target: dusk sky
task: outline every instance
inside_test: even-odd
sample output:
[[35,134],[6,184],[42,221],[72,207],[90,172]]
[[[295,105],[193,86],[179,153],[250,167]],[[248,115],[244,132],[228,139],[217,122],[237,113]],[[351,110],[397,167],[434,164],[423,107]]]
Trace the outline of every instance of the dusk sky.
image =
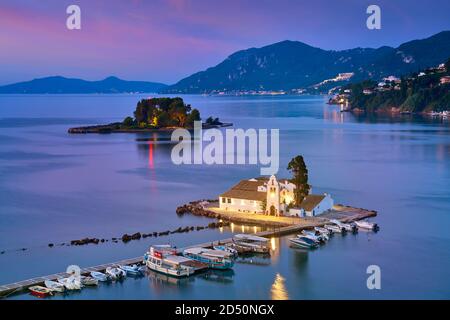
[[[205,0],[97,0],[73,1],[57,0],[0,0],[0,84],[29,80],[33,78],[55,75],[97,80],[113,75],[129,80],[143,80],[173,83],[188,75],[219,63],[233,52],[251,47],[259,47],[287,39],[301,41],[314,46],[326,49],[346,49],[356,47],[378,47],[384,45],[396,46],[410,40],[427,37],[444,30],[450,30],[450,0],[415,1],[411,0],[384,0],[380,1],[352,0],[316,0],[312,1],[294,0],[229,0],[225,1]],[[382,11],[382,30],[368,30],[366,26],[366,8],[371,4],[378,4]],[[66,25],[66,7],[72,4],[81,6],[82,30],[67,30]]]

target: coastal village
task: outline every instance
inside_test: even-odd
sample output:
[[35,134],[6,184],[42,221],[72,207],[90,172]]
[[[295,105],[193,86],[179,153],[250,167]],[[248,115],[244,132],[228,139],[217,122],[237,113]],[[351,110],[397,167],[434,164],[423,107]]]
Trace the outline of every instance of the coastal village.
[[[407,91],[411,87],[419,84],[423,84],[424,88],[442,88],[442,92],[449,92],[444,88],[450,84],[450,77],[447,63],[442,63],[437,66],[412,74],[408,77],[400,78],[393,75],[385,77],[380,82],[368,81],[360,83],[358,87],[350,85],[335,87],[328,92],[332,96],[327,103],[341,106],[341,112],[349,111],[358,112],[363,112],[366,110],[361,106],[359,101],[364,101],[373,98],[378,94]],[[422,113],[432,116],[439,116],[447,119],[450,115],[448,102],[443,102],[443,105],[439,105]],[[414,112],[409,109],[408,101],[403,102],[404,107],[396,106],[391,106],[388,111],[392,113],[410,114]],[[356,90],[361,90],[363,97],[357,100],[358,102],[353,101],[356,105],[352,105],[352,101],[357,94]],[[436,107],[442,110],[435,110]],[[368,99],[363,99],[365,95]],[[339,92],[334,94],[337,90]]]

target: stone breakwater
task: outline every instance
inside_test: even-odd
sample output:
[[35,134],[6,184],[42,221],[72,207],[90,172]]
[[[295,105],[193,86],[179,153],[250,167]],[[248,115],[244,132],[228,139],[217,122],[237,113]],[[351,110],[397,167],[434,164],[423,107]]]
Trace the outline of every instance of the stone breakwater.
[[202,216],[212,218],[221,219],[221,215],[220,214],[205,208],[205,204],[214,203],[218,201],[216,200],[197,200],[199,201],[194,201],[184,205],[177,207],[176,212],[179,215],[188,214],[192,214],[198,216]]
[[[109,242],[116,243],[120,242],[127,243],[134,240],[139,240],[151,237],[157,238],[155,237],[167,236],[171,234],[180,233],[186,233],[194,231],[199,231],[207,229],[214,229],[231,225],[229,222],[212,222],[207,225],[200,226],[189,226],[179,227],[173,230],[168,230],[156,232],[144,233],[138,232],[131,234],[126,233],[119,237],[114,237],[110,239],[100,238],[92,238],[88,237],[80,239],[71,240],[70,242],[56,243],[48,243],[47,247],[52,248],[56,246],[80,246],[92,244],[96,245],[105,243]],[[9,251],[25,251],[29,248],[21,248],[14,250],[8,250]],[[2,250],[0,254],[5,254],[7,250]]]

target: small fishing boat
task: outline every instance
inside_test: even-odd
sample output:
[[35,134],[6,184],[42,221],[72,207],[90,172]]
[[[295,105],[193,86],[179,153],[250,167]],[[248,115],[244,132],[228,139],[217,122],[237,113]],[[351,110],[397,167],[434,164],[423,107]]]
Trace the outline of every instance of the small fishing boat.
[[92,277],[86,276],[82,276],[80,277],[81,281],[81,284],[84,286],[97,286],[98,284],[98,280]]
[[105,271],[105,273],[109,275],[112,280],[117,280],[126,277],[126,272],[123,270],[117,267],[107,267]]
[[124,270],[127,274],[128,275],[142,275],[142,274],[144,270],[140,267],[137,265],[135,264],[131,266],[127,265],[120,266],[120,269]]
[[213,246],[214,251],[215,250],[219,250],[227,252],[231,254],[234,258],[238,257],[238,251],[234,248],[232,246],[224,245],[215,245],[217,246]]
[[99,281],[104,282],[108,281],[109,279],[109,277],[105,274],[101,272],[94,271],[90,273],[91,277]]
[[326,227],[314,227],[314,229],[315,231],[320,233],[321,234],[325,234],[329,236],[333,234],[333,231],[330,230],[325,228]]
[[210,268],[217,269],[229,269],[233,267],[234,263],[232,256],[232,254],[221,250],[213,250],[200,247],[192,247],[194,248],[189,248],[183,251],[183,256],[187,258],[207,264]]
[[376,223],[372,223],[367,221],[361,220],[362,221],[357,221],[353,222],[358,226],[356,227],[368,230],[378,230],[379,228],[379,227]]
[[37,297],[42,298],[46,297],[53,294],[52,291],[52,289],[41,286],[33,286],[29,288],[31,294]]
[[53,290],[51,291],[56,292],[63,293],[65,290],[65,286],[62,284],[58,282],[50,280],[45,280],[44,283],[47,288]]
[[316,248],[318,245],[319,244],[315,241],[307,237],[303,236],[298,236],[294,238],[290,238],[289,240],[292,246],[302,248],[308,248],[308,249],[312,248]]
[[82,286],[80,279],[78,279],[74,276],[71,276],[67,278],[58,278],[57,281],[61,284],[68,290],[80,290]]
[[336,225],[326,225],[323,227],[329,230],[334,233],[344,233],[347,231],[344,228]]
[[147,267],[152,270],[171,276],[178,277],[186,277],[191,275],[195,273],[195,268],[193,267],[194,261],[188,258],[182,256],[176,255],[176,251],[174,248],[165,246],[152,246],[149,250],[144,256],[144,261]]
[[241,247],[245,249],[250,249],[250,252],[261,253],[270,253],[269,240],[268,238],[261,237],[253,235],[247,234],[238,234],[233,237],[233,242],[237,247]]

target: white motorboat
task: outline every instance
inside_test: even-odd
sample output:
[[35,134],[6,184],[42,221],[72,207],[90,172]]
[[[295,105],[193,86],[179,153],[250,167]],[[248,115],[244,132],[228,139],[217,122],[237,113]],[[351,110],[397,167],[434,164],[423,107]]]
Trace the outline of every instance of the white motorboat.
[[62,284],[58,282],[50,280],[45,280],[44,283],[46,287],[54,292],[56,292],[63,293],[65,290],[65,286]]
[[319,243],[324,243],[325,241],[325,239],[321,236],[316,235],[315,232],[308,231],[306,230],[302,230],[302,234],[301,235],[297,235],[297,237],[302,236],[307,237]]
[[168,275],[176,277],[186,277],[194,274],[195,270],[193,266],[193,260],[182,256],[177,255],[177,253],[175,249],[171,247],[151,246],[149,250],[144,256],[144,261],[147,267],[152,270]]
[[244,251],[246,250],[251,252],[262,253],[270,253],[269,240],[268,238],[261,237],[253,235],[247,234],[238,234],[233,237],[233,242],[237,248],[238,250],[240,246]]
[[379,228],[377,224],[376,223],[372,223],[367,221],[361,220],[362,221],[357,221],[353,222],[357,225],[358,228],[369,230],[378,230]]
[[298,236],[294,238],[290,238],[289,240],[292,246],[296,247],[305,248],[316,248],[318,245],[318,243],[308,237],[302,236]]
[[126,277],[126,272],[123,270],[117,267],[107,267],[105,271],[111,278],[113,280],[117,280]]
[[331,219],[330,222],[340,227],[345,229],[346,231],[351,232],[356,232],[357,230],[357,226],[354,224],[347,224],[335,219]]
[[98,272],[94,271],[90,273],[91,277],[99,281],[104,282],[108,281],[109,279],[107,275],[101,272]]
[[124,270],[128,275],[142,275],[142,274],[144,270],[140,267],[137,265],[135,264],[131,266],[127,265],[120,266],[120,269]]
[[79,278],[74,276],[71,276],[66,278],[61,278],[57,279],[58,282],[63,285],[68,290],[79,290],[83,287]]
[[334,233],[344,233],[347,231],[344,228],[336,225],[326,225],[323,227],[329,230]]
[[92,277],[86,276],[81,276],[80,278],[82,286],[97,286],[98,284],[98,280]]
[[313,229],[321,234],[326,234],[328,236],[332,235],[333,233],[332,231],[323,227],[314,227],[315,228]]
[[302,233],[304,235],[312,235],[316,237],[320,242],[325,242],[331,239],[330,238],[327,233],[321,233],[318,231],[313,231],[303,230]]

